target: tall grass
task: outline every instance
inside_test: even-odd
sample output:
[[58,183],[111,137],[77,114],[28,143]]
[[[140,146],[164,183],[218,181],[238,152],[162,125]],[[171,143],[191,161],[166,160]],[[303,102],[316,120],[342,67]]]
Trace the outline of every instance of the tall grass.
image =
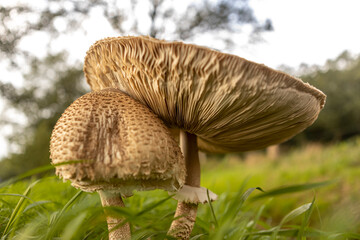
[[[341,144],[330,148],[323,148],[314,155],[309,149],[301,153],[296,151],[280,158],[280,162],[263,162],[262,166],[265,170],[255,164],[226,162],[209,163],[204,166],[204,185],[219,193],[219,198],[216,202],[200,205],[197,219],[191,239],[294,239],[298,240],[309,239],[360,239],[358,219],[352,217],[347,210],[331,211],[333,206],[326,203],[322,195],[330,196],[329,202],[342,197],[356,196],[345,192],[331,192],[345,185],[344,181],[352,178],[348,176],[336,180],[324,181],[324,175],[328,175],[328,179],[333,179],[331,166],[316,166],[315,156],[320,159],[325,155],[333,166],[337,166],[337,173],[341,175],[340,166],[347,165],[344,160],[354,163],[356,159],[349,157],[351,155],[356,158],[360,156],[348,151],[360,146],[351,142],[344,145]],[[2,239],[107,239],[108,231],[103,209],[97,193],[85,193],[77,190],[53,176],[44,177],[40,179],[22,178],[46,170],[52,167],[45,167],[0,184],[0,235]],[[125,200],[126,208],[109,207],[107,212],[125,218],[131,225],[132,239],[172,239],[165,235],[174,215],[176,203],[167,192],[157,190],[148,192],[135,192],[134,196]],[[318,173],[312,182],[308,182],[299,169],[312,162],[312,171]],[[281,177],[285,169],[299,179],[298,181],[288,181],[286,186],[280,186]],[[302,157],[302,166],[297,169],[287,168],[283,165],[296,162]],[[236,169],[246,167],[252,177],[246,177],[245,170]],[[322,209],[322,207],[335,214],[329,217]],[[239,170],[236,178],[231,174],[234,170]],[[334,156],[341,159],[342,163],[334,160]],[[347,155],[340,158],[339,151]],[[329,169],[326,171],[317,169],[317,167]],[[358,201],[356,197],[348,200]],[[352,171],[359,171],[354,166]],[[348,173],[355,178],[356,174]],[[214,177],[222,181],[214,181]],[[259,158],[257,163],[262,163]],[[297,199],[294,203],[293,198]]]
[[[62,183],[53,177],[48,177],[38,180],[28,182],[28,186],[22,194],[1,193],[2,198],[1,219],[1,227],[2,239],[106,239],[108,233],[103,209],[100,204],[97,194],[91,194],[77,191],[66,183]],[[245,189],[245,184],[235,193],[221,194],[218,201],[200,207],[199,212],[192,239],[305,239],[309,237],[328,239],[360,239],[360,234],[348,232],[325,232],[308,227],[314,208],[314,201],[301,205],[284,216],[279,224],[271,226],[267,223],[267,219],[263,213],[272,194],[285,193],[287,189],[276,189],[259,195],[263,202],[258,206],[254,206],[249,198],[256,191],[261,192],[255,188]],[[145,193],[138,192],[131,198],[127,199],[126,203],[129,207],[124,209],[114,208],[108,208],[113,215],[124,217],[132,225],[133,239],[164,239],[173,216],[176,202],[165,192],[159,190]],[[24,188],[26,183],[20,182],[7,187],[6,192],[17,190]],[[301,191],[317,185],[295,185],[291,192]],[[293,219],[300,219],[300,225],[291,224]],[[43,200],[47,193],[47,200]]]

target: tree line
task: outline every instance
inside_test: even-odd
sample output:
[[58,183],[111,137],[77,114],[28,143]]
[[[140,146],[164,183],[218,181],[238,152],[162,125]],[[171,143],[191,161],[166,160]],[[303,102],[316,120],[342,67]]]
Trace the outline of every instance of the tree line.
[[313,141],[324,143],[330,143],[345,140],[351,138],[360,134],[360,59],[360,55],[354,56],[346,50],[335,59],[328,60],[324,66],[310,66],[302,65],[301,69],[304,73],[301,77],[302,80],[322,90],[327,96],[326,104],[315,123],[301,134],[293,139],[290,143],[295,144],[300,142]]

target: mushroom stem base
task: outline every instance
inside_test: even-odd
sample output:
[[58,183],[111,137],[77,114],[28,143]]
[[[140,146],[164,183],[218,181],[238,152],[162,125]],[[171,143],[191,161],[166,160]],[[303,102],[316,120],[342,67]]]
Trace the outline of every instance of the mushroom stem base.
[[[129,223],[122,224],[122,223],[124,219],[120,218],[116,218],[111,216],[112,215],[109,211],[105,209],[105,213],[106,215],[109,233],[109,240],[127,240],[131,239],[131,234],[130,227]],[[121,194],[117,194],[105,191],[99,191],[99,193],[103,207],[125,207],[124,203],[120,195]]]
[[183,202],[179,202],[177,206],[176,212],[174,217],[177,218],[172,223],[170,228],[168,232],[168,235],[176,238],[177,239],[189,239],[196,219],[198,205],[196,204],[187,203]]

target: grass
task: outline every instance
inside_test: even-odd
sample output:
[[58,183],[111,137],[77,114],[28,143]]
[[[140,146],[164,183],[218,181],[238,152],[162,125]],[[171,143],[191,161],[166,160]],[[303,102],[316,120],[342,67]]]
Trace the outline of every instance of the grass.
[[[317,145],[310,145],[301,149],[296,149],[285,155],[281,156],[275,160],[268,159],[262,154],[257,153],[246,156],[246,161],[239,162],[234,156],[228,156],[220,162],[212,161],[204,166],[202,179],[204,185],[217,193],[236,191],[236,182],[241,182],[249,177],[248,186],[259,186],[265,190],[274,188],[307,183],[313,183],[325,181],[334,181],[329,186],[318,188],[314,191],[292,193],[291,195],[281,195],[278,197],[274,196],[264,213],[275,222],[279,222],[286,212],[288,212],[296,206],[310,200],[312,197],[316,196],[316,205],[321,218],[313,216],[312,221],[313,225],[324,228],[327,226],[340,225],[339,222],[346,222],[341,219],[345,215],[346,220],[350,222],[346,228],[351,230],[360,232],[360,208],[358,207],[360,202],[360,183],[359,179],[360,173],[360,138],[337,144],[332,146],[324,147]],[[228,177],[214,179],[217,173],[219,176],[225,175]]]
[[[219,194],[218,201],[200,206],[195,227],[192,235],[192,239],[312,239],[360,239],[360,213],[358,205],[360,200],[360,138],[348,142],[326,147],[312,145],[302,149],[296,149],[274,161],[266,158],[263,153],[248,154],[245,161],[240,161],[236,155],[228,155],[219,161],[209,160],[202,166],[202,185]],[[40,179],[24,179],[20,176],[11,181],[0,183],[0,235],[2,239],[107,239],[108,232],[103,209],[97,193],[85,193],[77,190],[53,176],[44,177]],[[107,209],[114,215],[125,217],[131,224],[133,239],[164,239],[173,217],[177,202],[164,191],[158,190],[149,192],[136,192],[133,197],[125,199],[126,209],[111,208]],[[45,166],[24,176],[49,169]]]

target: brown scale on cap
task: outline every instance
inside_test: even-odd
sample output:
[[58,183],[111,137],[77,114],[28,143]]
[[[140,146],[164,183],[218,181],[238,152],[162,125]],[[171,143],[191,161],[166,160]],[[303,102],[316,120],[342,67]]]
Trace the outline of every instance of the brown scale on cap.
[[325,102],[325,96],[322,92],[298,79],[283,73],[233,55],[221,53],[207,48],[178,42],[169,42],[158,40],[148,37],[120,37],[100,40],[90,47],[85,58],[84,72],[87,80],[93,90],[99,90],[109,87],[115,87],[120,89],[149,107],[166,122],[169,126],[182,129],[198,136],[199,148],[207,151],[218,152],[235,152],[259,149],[287,140],[313,123],[316,119]]
[[53,164],[63,163],[74,160],[84,160],[79,163],[60,165],[56,167],[56,172],[65,180],[72,180],[72,185],[86,191],[112,190],[126,196],[130,196],[133,190],[149,190],[157,188],[173,191],[183,185],[185,176],[185,165],[180,149],[160,119],[147,108],[127,95],[119,91],[109,89],[90,93],[81,97],[68,107],[58,121],[52,133],[50,149]]

